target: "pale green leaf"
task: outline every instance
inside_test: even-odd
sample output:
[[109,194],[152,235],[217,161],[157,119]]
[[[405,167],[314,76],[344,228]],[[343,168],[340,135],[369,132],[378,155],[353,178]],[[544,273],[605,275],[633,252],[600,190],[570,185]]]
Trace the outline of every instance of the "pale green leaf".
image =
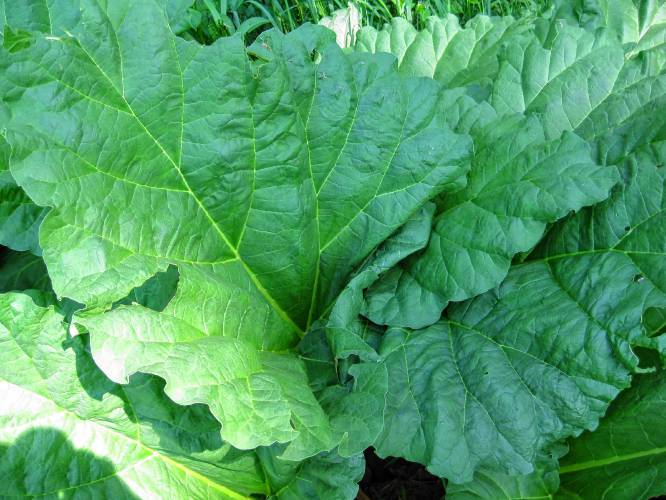
[[60,498],[93,497],[138,498],[152,495],[157,491],[172,498],[246,498],[249,494],[263,491],[263,479],[260,467],[253,456],[234,450],[219,440],[219,425],[203,407],[179,407],[164,398],[159,381],[145,376],[135,380],[124,389],[108,380],[91,361],[80,339],[67,340],[63,317],[53,310],[37,307],[27,295],[9,293],[0,296],[0,361],[3,368],[0,374],[0,392],[5,403],[0,407],[0,493],[4,496],[51,496]]
[[91,333],[91,348],[95,361],[106,374],[117,383],[127,383],[129,376],[140,371],[157,375],[167,380],[165,393],[180,404],[206,403],[222,425],[222,437],[238,448],[249,449],[275,442],[292,442],[285,452],[286,456],[296,460],[301,460],[313,454],[312,450],[329,450],[335,445],[327,418],[308,387],[306,372],[295,355],[286,353],[280,354],[258,349],[234,336],[212,335],[205,329],[198,328],[184,320],[178,310],[171,306],[161,313],[137,305],[120,307],[104,314],[79,317],[78,321]]
[[335,10],[328,16],[323,18],[317,23],[330,29],[335,33],[337,43],[341,48],[346,48],[354,45],[357,33],[361,26],[361,13],[357,5],[353,3],[348,3],[348,7]]

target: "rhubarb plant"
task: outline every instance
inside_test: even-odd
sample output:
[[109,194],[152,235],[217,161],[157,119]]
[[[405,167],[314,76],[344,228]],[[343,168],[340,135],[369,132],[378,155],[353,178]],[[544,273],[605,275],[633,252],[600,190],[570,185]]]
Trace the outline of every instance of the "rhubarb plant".
[[[657,431],[664,385],[660,368],[666,347],[662,337],[666,307],[665,87],[663,5],[652,2],[619,2],[627,18],[586,12],[558,5],[538,18],[475,18],[462,27],[454,17],[431,19],[421,33],[398,19],[384,29],[361,28],[353,47],[343,50],[327,27],[306,25],[288,34],[268,30],[250,44],[239,34],[205,46],[177,36],[185,3],[163,0],[0,2],[0,244],[5,246],[0,262],[0,392],[0,496],[232,498],[355,498],[364,469],[363,450],[414,460],[448,481],[447,497],[518,498],[540,494],[605,498],[588,484],[601,474],[614,474],[613,499],[659,494],[664,442]],[[613,445],[623,426],[642,437]],[[637,474],[644,459],[651,472]]]

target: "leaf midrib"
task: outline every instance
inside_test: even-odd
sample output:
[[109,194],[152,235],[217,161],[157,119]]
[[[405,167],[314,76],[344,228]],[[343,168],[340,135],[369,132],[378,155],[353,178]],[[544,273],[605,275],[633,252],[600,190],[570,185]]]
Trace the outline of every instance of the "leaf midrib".
[[571,464],[560,468],[560,473],[561,475],[573,473],[584,470],[602,467],[622,462],[625,462],[651,456],[666,454],[666,447],[658,447],[638,452],[623,454],[625,455],[617,455],[602,459],[592,460],[585,462]]
[[525,266],[537,262],[545,262],[579,256],[614,253],[631,257],[631,255],[649,255],[666,257],[666,248],[662,251],[644,251],[622,248],[618,248],[630,234],[634,233],[639,228],[654,218],[662,214],[666,213],[666,208],[661,208],[636,224],[634,227],[611,246],[602,248],[595,248],[570,252],[564,252],[531,259],[511,267],[518,267]]

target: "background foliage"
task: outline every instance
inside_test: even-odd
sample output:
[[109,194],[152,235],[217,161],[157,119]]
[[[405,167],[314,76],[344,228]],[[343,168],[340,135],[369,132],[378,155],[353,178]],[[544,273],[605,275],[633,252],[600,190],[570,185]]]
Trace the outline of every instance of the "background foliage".
[[[308,22],[317,23],[337,10],[346,8],[349,3],[345,0],[196,0],[187,17],[190,27],[186,29],[185,35],[204,43],[209,43],[222,36],[232,34],[239,30],[261,30],[275,28],[284,32],[292,31],[302,24]],[[418,29],[425,27],[426,19],[431,16],[443,17],[449,14],[458,15],[462,23],[478,14],[505,16],[520,16],[536,13],[548,5],[547,0],[359,0],[355,2],[361,13],[361,25],[366,26],[381,27],[396,17],[404,18],[410,22]]]

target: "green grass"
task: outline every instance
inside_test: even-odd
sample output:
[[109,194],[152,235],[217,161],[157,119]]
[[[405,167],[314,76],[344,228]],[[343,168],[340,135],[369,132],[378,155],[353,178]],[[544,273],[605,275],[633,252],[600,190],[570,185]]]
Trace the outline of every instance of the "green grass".
[[[239,30],[246,32],[255,32],[270,28],[276,28],[284,32],[290,31],[306,22],[315,23],[332,12],[347,6],[347,0],[196,0],[192,13],[192,28],[186,32],[191,37],[203,43],[210,43],[220,37],[235,33]],[[443,16],[449,13],[458,15],[463,22],[480,13],[491,15],[512,15],[516,17],[537,11],[547,5],[548,0],[355,0],[362,13],[364,25],[370,25],[380,28],[393,17],[403,17],[413,23],[417,28],[421,28],[428,16]]]

